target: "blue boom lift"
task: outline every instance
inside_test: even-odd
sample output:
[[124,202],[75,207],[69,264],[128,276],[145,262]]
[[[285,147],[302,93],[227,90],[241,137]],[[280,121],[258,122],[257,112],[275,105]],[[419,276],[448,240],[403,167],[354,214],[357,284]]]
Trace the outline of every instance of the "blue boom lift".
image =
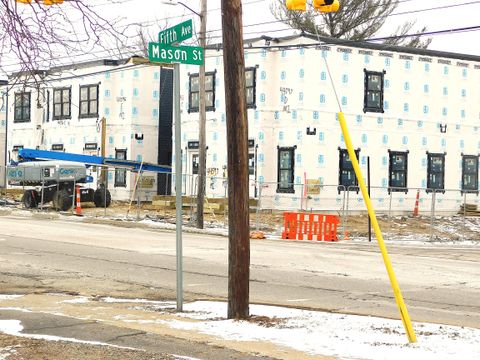
[[[12,161],[7,168],[7,180],[10,185],[40,187],[40,189],[26,189],[21,200],[26,208],[36,207],[41,203],[53,202],[54,207],[58,210],[66,211],[75,203],[76,199],[74,192],[75,185],[93,182],[93,178],[86,173],[87,167],[96,166],[121,168],[136,172],[146,171],[160,173],[171,173],[171,167],[128,160],[117,159],[88,155],[33,149],[19,149],[17,162]],[[98,207],[108,207],[111,202],[111,196],[104,184],[100,184],[96,190],[86,187],[80,187],[81,202],[92,201]]]

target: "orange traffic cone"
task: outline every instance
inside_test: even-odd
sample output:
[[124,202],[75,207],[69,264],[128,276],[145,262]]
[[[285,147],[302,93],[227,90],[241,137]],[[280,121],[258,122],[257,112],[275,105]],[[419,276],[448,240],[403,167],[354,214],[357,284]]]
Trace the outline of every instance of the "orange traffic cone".
[[413,216],[418,216],[419,212],[418,208],[419,206],[419,195],[420,191],[418,189],[417,191],[415,205],[413,213]]
[[80,187],[78,184],[76,187],[76,215],[78,216],[82,216],[81,203]]

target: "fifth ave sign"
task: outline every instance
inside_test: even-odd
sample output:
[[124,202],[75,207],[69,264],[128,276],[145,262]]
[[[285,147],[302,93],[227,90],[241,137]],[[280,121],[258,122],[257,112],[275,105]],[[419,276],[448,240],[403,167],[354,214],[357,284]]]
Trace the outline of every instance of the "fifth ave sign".
[[159,43],[167,45],[174,43],[179,43],[183,41],[192,37],[193,33],[193,29],[192,20],[190,19],[177,25],[160,32],[159,35]]

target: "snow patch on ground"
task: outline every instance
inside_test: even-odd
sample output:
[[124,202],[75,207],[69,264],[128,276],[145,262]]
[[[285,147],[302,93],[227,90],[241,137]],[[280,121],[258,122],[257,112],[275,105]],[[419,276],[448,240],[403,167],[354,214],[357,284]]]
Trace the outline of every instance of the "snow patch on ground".
[[227,303],[200,301],[184,305],[185,313],[179,315],[196,321],[169,320],[162,322],[178,329],[199,331],[206,334],[233,341],[255,341],[270,342],[314,355],[328,355],[346,358],[379,359],[403,359],[407,358],[427,360],[452,359],[480,359],[480,330],[476,329],[423,323],[414,324],[418,342],[409,344],[401,321],[372,317],[328,313],[261,305],[250,305],[250,313],[253,317],[252,321],[238,321],[225,319]]
[[12,295],[4,294],[0,294],[0,301],[4,300],[8,300],[17,299],[22,297],[25,295]]
[[77,298],[66,300],[61,301],[58,303],[67,303],[76,304],[87,303],[91,300],[87,297],[77,297]]
[[101,342],[83,340],[79,340],[74,338],[68,338],[56,336],[36,334],[26,334],[22,333],[23,327],[20,320],[0,320],[0,332],[10,335],[34,339],[52,341],[62,341],[85,344],[103,346],[107,346],[124,349],[135,350],[139,350],[139,349],[114,345]]
[[7,346],[9,347],[0,348],[0,360],[5,360],[11,355],[12,355],[16,353],[16,349],[20,347],[18,346]]
[[[311,355],[327,355],[339,357],[343,359],[376,359],[403,360],[407,358],[429,360],[461,359],[466,360],[480,359],[480,329],[424,323],[412,323],[417,336],[417,343],[409,344],[401,321],[374,317],[341,314],[253,304],[250,305],[250,320],[226,320],[227,306],[226,302],[200,301],[183,304],[183,312],[171,312],[177,305],[172,301],[152,301],[141,299],[119,299],[107,297],[99,300],[105,302],[131,304],[146,311],[154,308],[159,314],[166,313],[170,316],[174,315],[176,319],[146,319],[130,316],[117,316],[116,319],[126,323],[161,324],[178,329],[194,331],[230,341],[244,341],[270,343],[289,348]],[[23,334],[21,322],[17,320],[2,320],[0,324],[0,331],[12,335],[52,341],[68,341],[97,345],[110,346],[110,344],[44,335]],[[98,299],[78,297],[70,302],[98,301]],[[195,359],[174,355],[179,359]]]

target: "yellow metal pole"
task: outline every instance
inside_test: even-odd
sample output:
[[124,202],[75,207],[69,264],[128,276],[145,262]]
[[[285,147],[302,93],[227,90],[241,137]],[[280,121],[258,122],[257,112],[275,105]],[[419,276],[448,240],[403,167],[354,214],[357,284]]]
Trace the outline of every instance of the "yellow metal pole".
[[348,130],[345,118],[343,112],[339,112],[338,116],[344,138],[348,153],[354,169],[371,221],[384,262],[391,284],[404,327],[406,331],[409,342],[412,343],[416,342],[416,336],[412,326],[408,311],[405,304],[391,263],[388,254],[380,228],[363,178]]

